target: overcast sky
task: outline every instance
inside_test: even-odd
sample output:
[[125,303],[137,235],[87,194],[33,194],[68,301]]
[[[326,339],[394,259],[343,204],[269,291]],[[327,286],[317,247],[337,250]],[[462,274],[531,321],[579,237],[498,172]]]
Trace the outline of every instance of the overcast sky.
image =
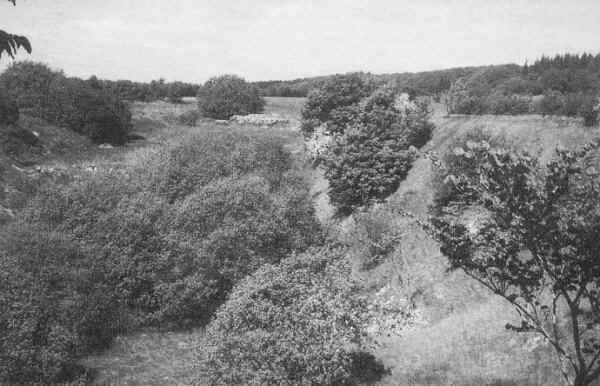
[[[20,54],[19,58],[45,62],[54,68],[64,70],[67,74],[86,78],[93,74],[102,78],[146,81],[162,77],[171,80],[201,82],[216,74],[235,73],[249,80],[286,79],[360,70],[381,73],[430,70],[461,66],[530,61],[541,55],[568,52],[600,52],[600,0],[416,0],[412,1],[392,0],[345,1],[339,0],[85,0],[17,0],[17,7],[4,0],[0,0],[0,29],[29,36],[35,52],[30,56]],[[3,69],[9,61],[3,56],[0,65]]]

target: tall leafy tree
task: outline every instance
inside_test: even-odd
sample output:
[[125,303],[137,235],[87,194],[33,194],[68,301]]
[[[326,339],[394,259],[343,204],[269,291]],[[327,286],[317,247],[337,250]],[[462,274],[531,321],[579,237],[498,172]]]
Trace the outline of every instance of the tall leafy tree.
[[540,334],[557,354],[563,375],[568,384],[577,386],[590,385],[600,377],[600,239],[600,184],[597,168],[597,149],[600,143],[589,144],[577,151],[559,150],[555,159],[544,166],[534,157],[506,149],[490,147],[487,141],[468,141],[465,146],[457,147],[445,161],[442,185],[436,200],[436,215],[433,221],[433,230],[452,266],[460,269],[512,304],[522,319],[519,325],[506,325],[510,330]]
[[[3,30],[0,30],[0,59],[4,53],[5,53],[13,59],[15,55],[20,48],[25,49],[28,53],[32,53],[32,48],[30,42],[26,37],[19,35],[9,33]],[[14,5],[16,5],[16,0],[7,0]]]

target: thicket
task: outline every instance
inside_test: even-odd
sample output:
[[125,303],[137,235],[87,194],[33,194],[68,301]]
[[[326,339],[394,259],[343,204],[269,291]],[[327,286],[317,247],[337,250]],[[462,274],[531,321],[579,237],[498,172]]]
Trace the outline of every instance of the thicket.
[[348,214],[357,208],[375,201],[383,200],[396,190],[400,183],[406,176],[416,155],[416,149],[422,147],[431,137],[433,126],[428,119],[430,111],[427,103],[422,100],[411,101],[406,94],[399,93],[396,87],[388,85],[372,91],[373,85],[365,82],[355,73],[336,78],[336,82],[328,83],[321,89],[311,93],[303,110],[302,128],[305,136],[315,135],[315,129],[320,126],[319,133],[330,137],[331,142],[319,157],[329,183],[329,195],[339,214]]
[[128,108],[119,97],[113,94],[99,83],[87,82],[77,78],[66,78],[62,72],[53,71],[41,63],[22,62],[11,65],[5,72],[0,75],[0,89],[4,89],[10,98],[14,99],[22,111],[47,120],[51,123],[64,126],[76,132],[86,135],[96,142],[109,142],[115,144],[125,143],[127,134],[131,128],[131,115]]
[[81,369],[74,365],[76,358],[94,348],[105,347],[117,333],[143,326],[166,328],[204,325],[223,302],[237,282],[264,264],[275,264],[291,252],[304,250],[310,245],[320,243],[321,236],[306,184],[293,167],[290,156],[280,141],[264,134],[206,132],[172,148],[151,153],[130,167],[87,175],[66,185],[50,184],[43,189],[23,212],[20,220],[5,227],[0,233],[0,262],[2,279],[0,285],[0,381],[5,382],[57,382],[74,376]]
[[352,279],[350,263],[344,258],[345,250],[338,247],[310,248],[305,254],[294,255],[284,260],[278,265],[266,265],[240,283],[208,327],[205,340],[198,353],[200,374],[197,382],[206,384],[351,385],[369,383],[379,380],[386,371],[369,351],[368,342],[364,334],[365,317],[368,313],[368,302],[358,282]]
[[328,122],[337,117],[340,121],[351,112],[347,110],[355,105],[361,100],[371,94],[377,85],[365,79],[364,74],[360,73],[350,73],[342,75],[336,75],[330,78],[317,89],[311,91],[305,104],[301,112],[302,120],[302,130],[305,136],[311,135],[316,127]]
[[198,104],[200,112],[205,116],[216,119],[228,119],[235,115],[244,115],[263,112],[265,102],[257,87],[248,83],[242,78],[235,75],[224,75],[210,79],[198,90]]
[[16,101],[7,94],[6,91],[0,88],[0,125],[6,125],[13,124],[17,122],[19,117],[19,109]]

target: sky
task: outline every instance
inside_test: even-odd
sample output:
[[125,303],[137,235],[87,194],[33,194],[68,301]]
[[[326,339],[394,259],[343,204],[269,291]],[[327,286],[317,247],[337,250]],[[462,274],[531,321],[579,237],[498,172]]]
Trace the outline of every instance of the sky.
[[[350,1],[344,0],[18,0],[15,8],[9,1],[0,0],[0,29],[29,37],[33,46],[33,55],[19,54],[17,58],[44,62],[54,69],[61,69],[71,76],[147,81],[161,77],[169,81],[203,82],[212,76],[227,73],[240,75],[250,81],[285,79],[359,71],[378,73],[413,72],[455,67],[532,61],[543,54],[592,52],[600,53],[600,0],[375,0]],[[0,62],[0,71],[11,62],[4,54]]]

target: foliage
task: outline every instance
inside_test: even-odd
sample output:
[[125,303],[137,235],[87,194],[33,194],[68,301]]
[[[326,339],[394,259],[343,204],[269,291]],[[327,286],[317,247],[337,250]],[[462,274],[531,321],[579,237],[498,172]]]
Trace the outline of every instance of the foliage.
[[235,115],[243,115],[262,112],[265,102],[259,92],[258,88],[246,82],[244,79],[234,75],[225,75],[209,79],[200,89],[198,93],[198,102],[199,108],[204,116],[217,119],[228,119]]
[[385,369],[369,352],[365,351],[364,316],[367,312],[367,300],[360,292],[358,284],[352,279],[350,266],[343,258],[343,251],[338,248],[322,247],[285,259],[278,265],[265,265],[237,286],[207,329],[205,343],[199,353],[201,374],[199,382],[209,384],[252,384],[351,385],[380,379]]
[[[401,90],[405,92],[411,91],[411,96],[430,96],[437,97],[443,92],[447,91],[451,84],[459,78],[469,74],[476,70],[475,68],[453,68],[451,69],[413,73],[378,74],[364,73],[359,74],[362,79],[367,83],[372,83],[376,87],[389,83],[393,83]],[[277,80],[256,82],[255,84],[262,92],[264,96],[279,97],[307,97],[311,91],[321,88],[325,83],[330,82],[341,75],[322,76],[307,78],[303,78],[286,81]]]
[[558,91],[547,90],[544,94],[540,102],[540,113],[546,115],[550,115],[554,113],[563,109],[564,102],[562,93]]
[[197,123],[201,116],[199,111],[194,109],[194,110],[187,111],[181,114],[176,117],[176,121],[178,124],[188,126],[195,127]]
[[531,332],[539,334],[554,348],[560,360],[565,380],[574,385],[590,385],[600,374],[600,309],[598,305],[598,286],[600,282],[600,267],[597,257],[600,227],[600,189],[596,166],[588,155],[599,144],[589,145],[578,151],[557,150],[557,158],[544,166],[531,156],[502,148],[494,148],[486,141],[467,141],[466,145],[455,148],[449,156],[444,171],[444,192],[436,198],[434,232],[441,244],[441,250],[449,259],[454,268],[459,268],[508,301],[517,309],[522,320],[521,326],[506,326],[518,332]]
[[360,103],[359,108],[341,134],[334,135],[334,140],[329,149],[323,157],[325,175],[330,184],[329,197],[340,213],[348,213],[361,206],[384,199],[396,190],[409,171],[416,154],[415,149],[423,146],[431,137],[433,126],[428,120],[429,110],[426,102],[421,101],[411,102],[400,97],[392,87],[382,87]]
[[[149,83],[135,82],[128,80],[119,80],[115,81],[107,80],[98,80],[103,88],[110,90],[113,94],[117,95],[122,99],[129,101],[145,101],[147,102],[166,99],[173,103],[181,103],[183,97],[196,97],[200,86],[195,84],[181,82],[177,81],[173,82],[166,82],[162,78],[157,80],[153,80]],[[89,82],[93,77],[87,80]]]
[[388,211],[382,210],[371,210],[358,213],[354,216],[354,221],[355,225],[349,235],[349,243],[352,247],[358,263],[361,270],[368,270],[377,266],[385,260],[394,250],[398,246],[399,238],[399,233],[397,228],[394,224],[393,217]]
[[[511,65],[486,67],[478,69],[455,81],[448,92],[447,109],[449,113],[462,114],[522,114],[532,112],[550,115],[583,116],[585,126],[593,125],[594,120],[593,109],[593,101],[600,90],[600,54],[595,56],[585,53],[581,55],[558,55],[553,58],[543,57],[530,65],[526,64],[522,67]],[[532,102],[531,97],[543,93],[543,97],[539,104]]]
[[17,104],[15,100],[8,95],[4,90],[4,89],[0,87],[0,125],[6,125],[13,124],[17,122],[19,117],[19,109]]
[[0,336],[0,380],[10,383],[60,382],[77,375],[82,369],[74,364],[74,359],[83,351],[105,347],[118,328],[118,305],[112,295],[111,289],[97,277],[101,273],[91,257],[76,243],[59,233],[33,229],[22,224],[17,224],[3,230],[0,240],[0,328],[3,332]]
[[[4,52],[14,59],[14,55],[17,53],[18,49],[22,48],[26,50],[30,55],[32,51],[31,44],[27,38],[23,36],[11,34],[4,31],[0,29],[0,59]],[[8,0],[14,5],[16,5],[16,0]]]
[[338,109],[343,109],[356,104],[362,99],[370,94],[374,89],[374,84],[364,80],[361,73],[350,73],[343,75],[336,75],[330,78],[321,85],[318,89],[311,91],[301,113],[302,115],[302,130],[306,137],[311,135],[316,127],[329,121],[334,113]]
[[0,77],[0,87],[5,87],[16,100],[19,107],[53,123],[65,126],[72,130],[86,135],[96,142],[110,142],[114,144],[122,144],[126,141],[126,137],[131,128],[131,115],[127,107],[118,97],[107,90],[98,82],[87,82],[77,78],[67,78],[60,72],[51,71],[45,64],[28,62],[22,62],[11,65]]
[[96,142],[110,142],[114,144],[123,144],[126,140],[126,135],[131,129],[131,114],[127,106],[116,97],[102,89],[94,89],[80,79],[58,77],[50,84],[49,97],[50,103],[43,115],[48,120],[68,127],[72,130],[86,135]]
[[68,378],[76,358],[94,348],[106,345],[119,330],[148,326],[167,328],[204,325],[240,279],[267,263],[274,264],[290,253],[303,250],[321,241],[320,230],[305,181],[295,170],[282,142],[266,134],[216,131],[203,133],[171,148],[151,153],[125,169],[100,170],[65,184],[47,183],[19,216],[23,221],[11,228],[1,228],[0,247],[0,328],[7,331],[6,340],[0,337],[0,382],[20,378],[49,383]]
[[600,105],[600,100],[598,97],[588,96],[587,95],[579,107],[578,114],[583,117],[585,126],[596,126],[599,122],[600,112],[598,108]]
[[56,77],[63,77],[62,72],[58,72],[51,70],[46,64],[27,61],[26,61],[11,64],[0,76],[0,88],[4,88],[10,96],[16,100],[19,108],[39,118],[44,117],[44,106],[49,105],[50,86]]
[[485,103],[488,105],[487,109],[490,114],[503,115],[513,115],[526,114],[530,112],[530,107],[532,102],[530,97],[514,95],[504,95],[497,93],[487,96]]
[[446,96],[446,107],[449,114],[479,114],[483,113],[483,109],[481,99],[470,94],[466,80],[462,78],[452,84]]

